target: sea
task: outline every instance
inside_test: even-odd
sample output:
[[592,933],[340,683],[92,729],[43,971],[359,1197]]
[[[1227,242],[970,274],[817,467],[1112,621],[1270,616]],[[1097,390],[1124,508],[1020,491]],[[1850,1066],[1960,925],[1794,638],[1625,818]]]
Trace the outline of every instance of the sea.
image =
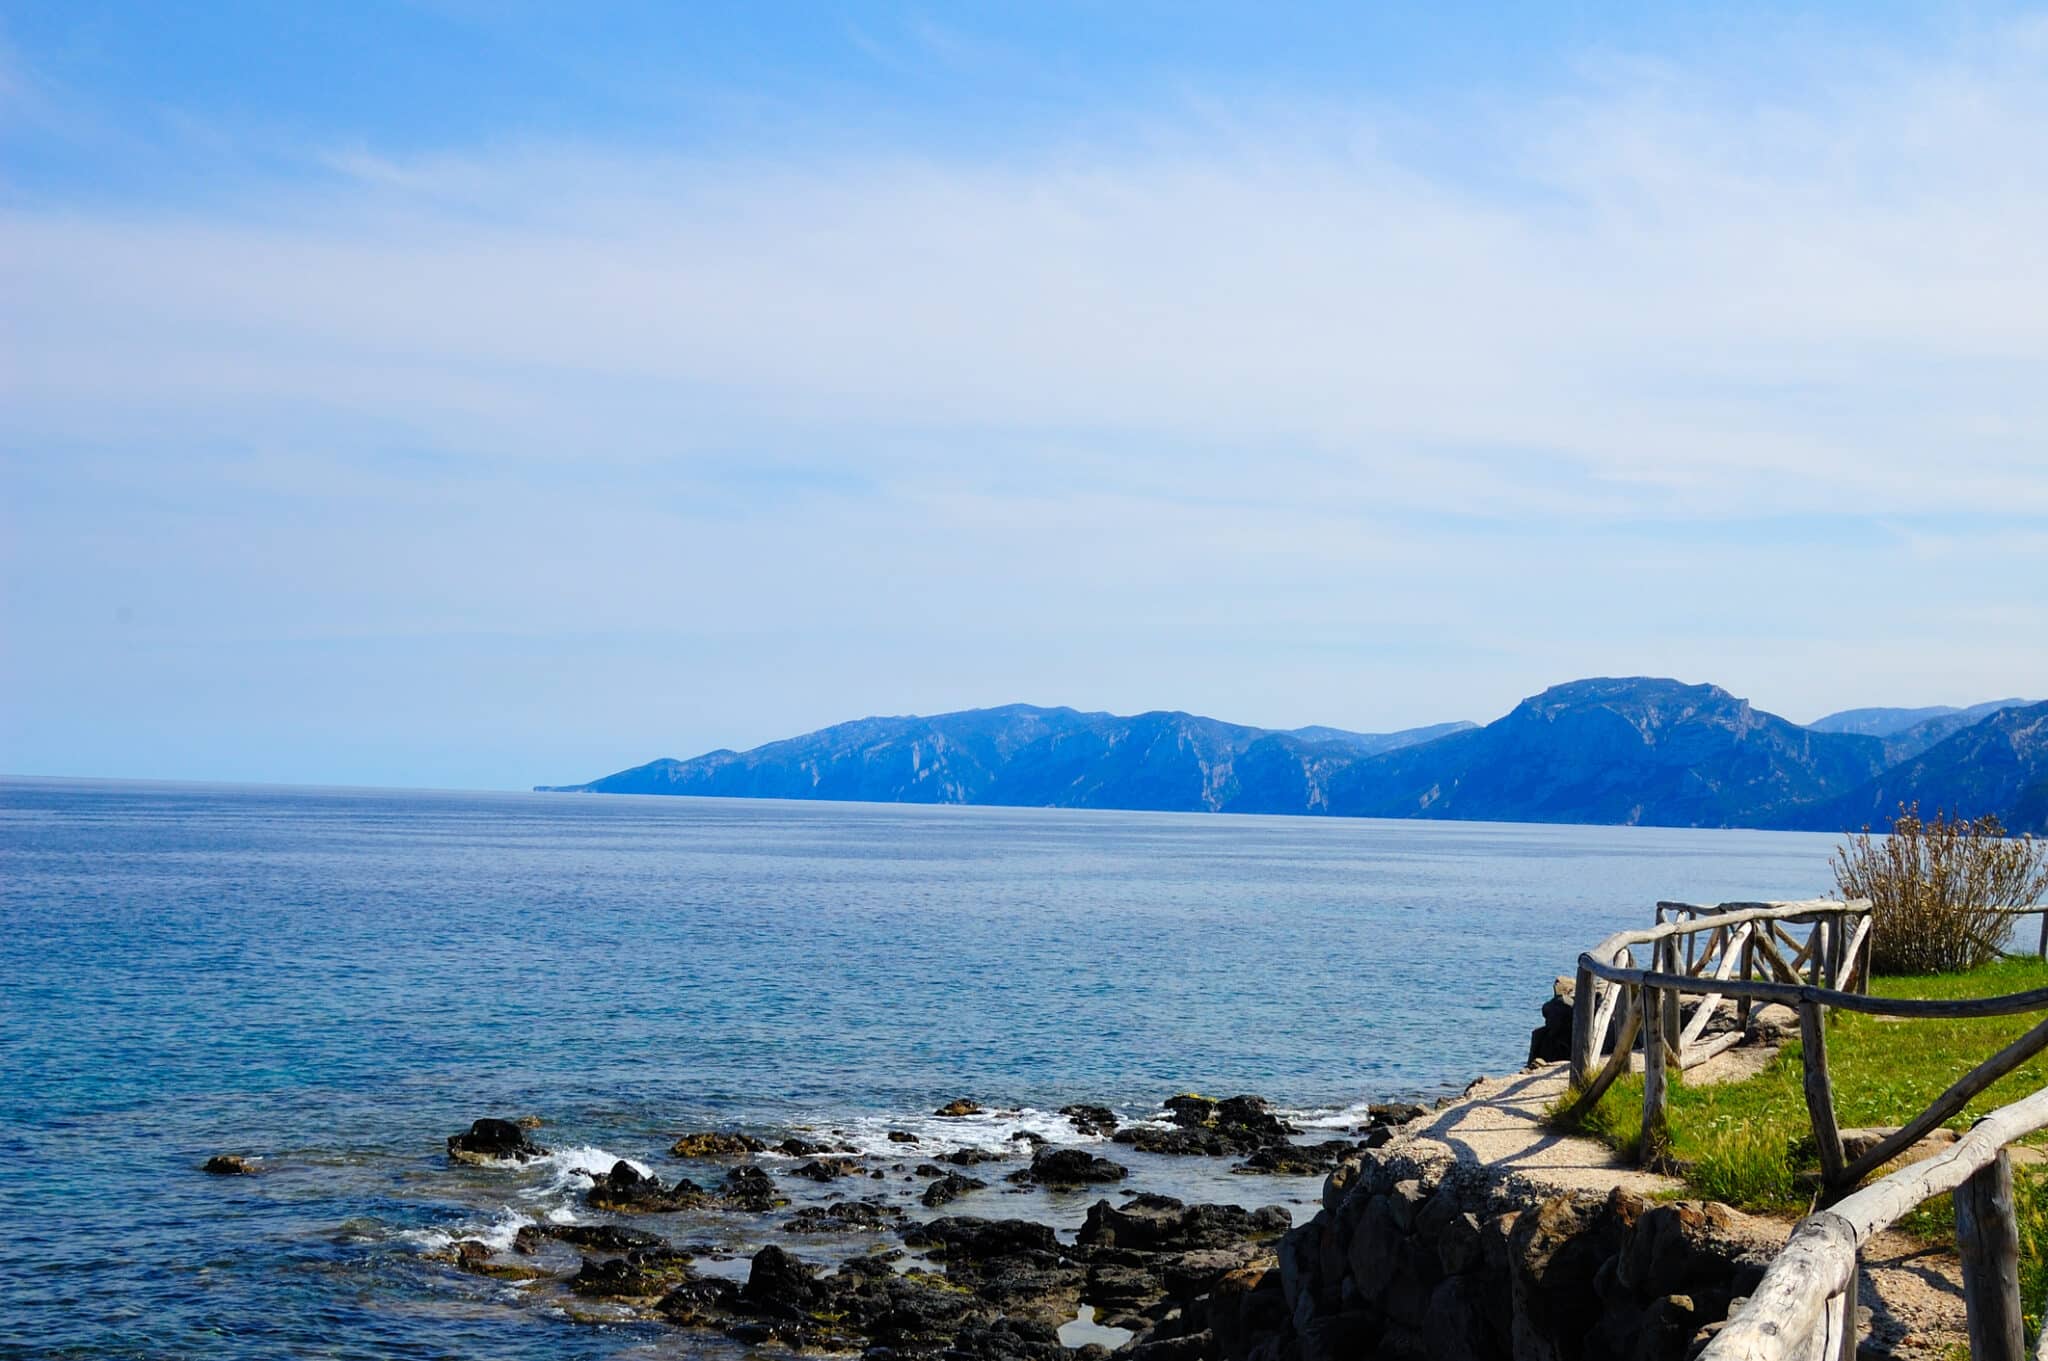
[[[1318,1179],[1235,1175],[1226,1160],[1141,1155],[1078,1132],[1058,1109],[1086,1101],[1143,1122],[1174,1092],[1265,1096],[1313,1137],[1355,1128],[1368,1101],[1437,1099],[1520,1063],[1553,979],[1604,934],[1650,921],[1654,902],[1812,897],[1831,889],[1830,837],[1780,833],[574,795],[326,789],[5,778],[0,792],[0,1356],[740,1358],[740,1344],[569,1300],[551,1283],[477,1277],[442,1260],[463,1236],[505,1252],[520,1225],[604,1219],[581,1202],[590,1174],[623,1159],[666,1178],[718,1174],[667,1155],[680,1132],[731,1129],[858,1149],[914,1218],[915,1161],[961,1146],[1015,1151],[1023,1134],[1107,1152],[1147,1190],[1312,1213]],[[723,1211],[651,1225],[705,1248],[703,1270],[744,1276],[751,1252],[777,1241],[818,1262],[874,1247],[857,1233],[789,1238],[784,1218]],[[517,1166],[451,1167],[445,1140],[482,1116],[529,1119],[547,1156]],[[1069,1233],[1100,1193],[1012,1188],[995,1183],[946,1212],[1044,1218]],[[787,1177],[795,1159],[761,1155],[800,1206],[844,1191]],[[251,1158],[258,1175],[221,1178],[199,1169],[223,1152]],[[963,1121],[932,1114],[958,1097],[986,1110]]]

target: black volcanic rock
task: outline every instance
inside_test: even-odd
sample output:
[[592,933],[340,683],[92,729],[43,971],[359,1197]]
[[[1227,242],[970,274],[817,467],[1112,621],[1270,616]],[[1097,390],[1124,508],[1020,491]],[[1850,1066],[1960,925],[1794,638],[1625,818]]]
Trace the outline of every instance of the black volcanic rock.
[[447,1137],[448,1157],[454,1162],[482,1165],[505,1161],[523,1162],[545,1156],[548,1150],[533,1144],[517,1122],[499,1118],[481,1118],[473,1121],[469,1131]]
[[1035,1183],[1040,1185],[1068,1187],[1121,1181],[1129,1175],[1128,1169],[1113,1161],[1076,1148],[1042,1150],[1036,1154],[1029,1168],[1013,1175],[1009,1180]]

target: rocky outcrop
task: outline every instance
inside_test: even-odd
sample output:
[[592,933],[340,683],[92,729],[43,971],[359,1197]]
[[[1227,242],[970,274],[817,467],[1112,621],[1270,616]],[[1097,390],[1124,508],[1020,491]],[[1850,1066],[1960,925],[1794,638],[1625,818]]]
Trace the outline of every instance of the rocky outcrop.
[[621,1213],[664,1213],[710,1206],[715,1199],[709,1191],[686,1178],[682,1178],[669,1187],[657,1177],[642,1174],[630,1163],[620,1159],[608,1172],[595,1177],[587,1198],[590,1208]]
[[937,1176],[926,1187],[920,1198],[922,1204],[931,1209],[950,1203],[966,1192],[985,1188],[987,1183],[980,1179],[951,1172],[938,1172]]
[[1195,1094],[1183,1094],[1168,1098],[1164,1105],[1165,1127],[1155,1123],[1123,1127],[1114,1133],[1114,1140],[1148,1153],[1190,1156],[1246,1155],[1265,1147],[1288,1144],[1299,1130],[1272,1112],[1266,1100],[1255,1096],[1237,1096],[1220,1101]]
[[700,1132],[682,1135],[674,1142],[669,1151],[673,1157],[696,1160],[752,1155],[765,1151],[767,1146],[760,1140],[743,1133],[723,1132]]
[[523,1162],[545,1156],[548,1150],[532,1143],[519,1122],[495,1118],[481,1118],[474,1121],[468,1131],[447,1138],[448,1155],[451,1161],[464,1164],[481,1165],[504,1162]]
[[821,1182],[832,1181],[851,1175],[858,1175],[864,1170],[859,1158],[842,1156],[818,1158],[803,1164],[791,1170],[790,1175]]
[[983,1108],[970,1099],[961,1098],[954,1100],[939,1108],[933,1113],[937,1116],[948,1118],[962,1118],[982,1114]]
[[1653,1206],[1620,1190],[1606,1196],[1544,1194],[1491,1167],[1416,1157],[1394,1145],[1346,1163],[1325,1182],[1323,1211],[1283,1239],[1271,1265],[1256,1272],[1250,1264],[1217,1280],[1205,1317],[1216,1355],[1236,1361],[1326,1361],[1354,1355],[1446,1361],[1679,1361],[1758,1279],[1779,1241],[1774,1231],[1717,1205],[1685,1202]]
[[1087,1104],[1071,1104],[1061,1108],[1059,1114],[1068,1119],[1078,1133],[1091,1136],[1105,1136],[1113,1134],[1120,1124],[1118,1117],[1106,1106]]
[[1029,1167],[1012,1174],[1007,1180],[1055,1187],[1067,1187],[1118,1182],[1128,1177],[1130,1171],[1120,1164],[1077,1148],[1044,1149],[1035,1154]]
[[580,1269],[567,1283],[573,1293],[589,1297],[654,1302],[680,1283],[694,1279],[691,1253],[664,1245],[634,1248],[621,1257],[600,1259],[585,1259]]
[[242,1155],[224,1154],[211,1157],[202,1165],[201,1171],[218,1176],[255,1176],[259,1169],[254,1160]]

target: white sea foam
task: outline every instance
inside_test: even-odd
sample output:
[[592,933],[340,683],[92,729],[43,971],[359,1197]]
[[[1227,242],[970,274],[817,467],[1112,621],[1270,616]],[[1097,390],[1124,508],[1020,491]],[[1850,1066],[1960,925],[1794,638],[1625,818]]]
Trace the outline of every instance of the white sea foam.
[[[903,1159],[915,1156],[927,1157],[964,1148],[974,1148],[1027,1154],[1029,1142],[1015,1137],[1026,1132],[1053,1144],[1071,1145],[1103,1142],[1103,1136],[1081,1134],[1065,1116],[1033,1108],[990,1110],[978,1115],[951,1118],[932,1115],[864,1116],[819,1123],[800,1136],[817,1143],[846,1144],[869,1156]],[[889,1140],[891,1130],[916,1135],[917,1143],[905,1143]]]
[[549,1173],[549,1180],[539,1189],[543,1194],[583,1188],[588,1180],[609,1172],[616,1164],[623,1161],[642,1177],[654,1176],[653,1171],[648,1165],[632,1159],[623,1159],[604,1149],[586,1144],[558,1149],[531,1164]]
[[1327,1108],[1312,1110],[1275,1112],[1302,1129],[1346,1130],[1367,1124],[1370,1117],[1369,1102],[1362,1101],[1340,1109]]
[[489,1221],[458,1226],[452,1229],[435,1228],[405,1231],[397,1236],[402,1240],[413,1244],[428,1252],[444,1252],[459,1241],[471,1239],[482,1241],[494,1252],[511,1251],[518,1230],[535,1222],[531,1217],[509,1207],[500,1209]]

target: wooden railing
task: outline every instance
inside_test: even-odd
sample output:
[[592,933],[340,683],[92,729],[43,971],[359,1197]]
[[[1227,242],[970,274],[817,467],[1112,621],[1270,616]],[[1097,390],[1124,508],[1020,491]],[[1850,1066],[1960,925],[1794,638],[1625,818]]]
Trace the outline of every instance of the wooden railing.
[[[1803,1041],[1811,1019],[1817,1037],[1820,994],[1840,997],[1869,971],[1870,921],[1868,901],[1817,900],[1787,903],[1659,904],[1654,927],[1612,935],[1578,960],[1573,1006],[1572,1080],[1578,1096],[1563,1116],[1569,1122],[1593,1107],[1629,1066],[1640,1033],[1644,1060],[1643,1157],[1652,1163],[1663,1159],[1669,1147],[1669,1074],[1695,1066],[1741,1042],[1757,1000],[1785,1002],[1799,1009]],[[1735,998],[1734,1029],[1708,1040],[1705,1032],[1725,998]],[[1647,953],[1649,967],[1637,967],[1636,950]],[[1689,1015],[1684,1010],[1687,997],[1696,998]],[[1841,1163],[1838,1133],[1832,1150]]]
[[[1643,1158],[1655,1164],[1669,1155],[1669,1073],[1694,1066],[1742,1041],[1755,1003],[1781,1003],[1796,1011],[1801,1041],[1804,1095],[1821,1164],[1823,1200],[1834,1200],[1962,1111],[1971,1099],[2048,1046],[2048,1019],[1967,1073],[1915,1118],[1853,1158],[1846,1156],[1835,1111],[1824,1027],[1828,1007],[1905,1018],[1989,1017],[2048,1010],[2048,989],[1965,1000],[1879,998],[1867,994],[1871,920],[1867,900],[1769,904],[1659,905],[1656,927],[1616,934],[1580,957],[1574,1002],[1572,1074],[1576,1097],[1562,1115],[1568,1123],[1592,1108],[1630,1063],[1639,1031],[1644,1063]],[[1708,1042],[1703,1034],[1723,998],[1736,998],[1735,1029]],[[1634,951],[1649,950],[1656,967],[1635,968]],[[2011,910],[2009,917],[2048,913],[2048,905]],[[1600,1051],[1611,1028],[1615,1039],[1603,1063]],[[1687,1018],[1683,999],[1699,998]]]
[[[1591,1108],[1630,1063],[1640,1033],[1644,1062],[1643,1157],[1660,1162],[1669,1152],[1669,1076],[1740,1043],[1756,1003],[1786,1004],[1798,1014],[1806,1103],[1821,1164],[1821,1210],[1801,1221],[1759,1288],[1703,1354],[1712,1361],[1776,1361],[1793,1358],[1854,1361],[1860,1248],[1874,1235],[1933,1195],[1954,1193],[1972,1355],[1980,1361],[2019,1361],[2024,1346],[2018,1287],[2017,1225],[2007,1144],[2048,1125],[2048,1087],[1983,1118],[1953,1146],[1863,1188],[1857,1184],[1963,1111],[1969,1101],[2048,1046],[2047,1018],[1956,1081],[1919,1115],[1854,1157],[1846,1156],[1835,1111],[1825,1043],[1828,1007],[1902,1018],[1971,1018],[2048,1010],[2048,988],[1998,997],[1955,1000],[1880,998],[1867,995],[1872,920],[1866,900],[1787,903],[1659,904],[1655,927],[1614,935],[1578,959],[1571,1064],[1575,1098],[1561,1116],[1569,1122]],[[1722,999],[1736,999],[1735,1030],[1708,1041],[1704,1035]],[[2048,959],[2048,904],[2008,910],[2009,918],[2042,915],[2041,954]],[[1648,967],[1637,967],[1636,950],[1646,951]],[[1699,999],[1686,1017],[1685,998]]]
[[2018,1228],[2008,1144],[2048,1125],[2048,1087],[1982,1118],[1956,1143],[1873,1184],[1802,1220],[1755,1290],[1702,1353],[1701,1361],[1854,1361],[1857,1344],[1857,1299],[1861,1249],[1873,1236],[1931,1197],[1953,1193],[1972,1361],[2021,1361],[2024,1355],[2024,1326],[2018,1279]]

